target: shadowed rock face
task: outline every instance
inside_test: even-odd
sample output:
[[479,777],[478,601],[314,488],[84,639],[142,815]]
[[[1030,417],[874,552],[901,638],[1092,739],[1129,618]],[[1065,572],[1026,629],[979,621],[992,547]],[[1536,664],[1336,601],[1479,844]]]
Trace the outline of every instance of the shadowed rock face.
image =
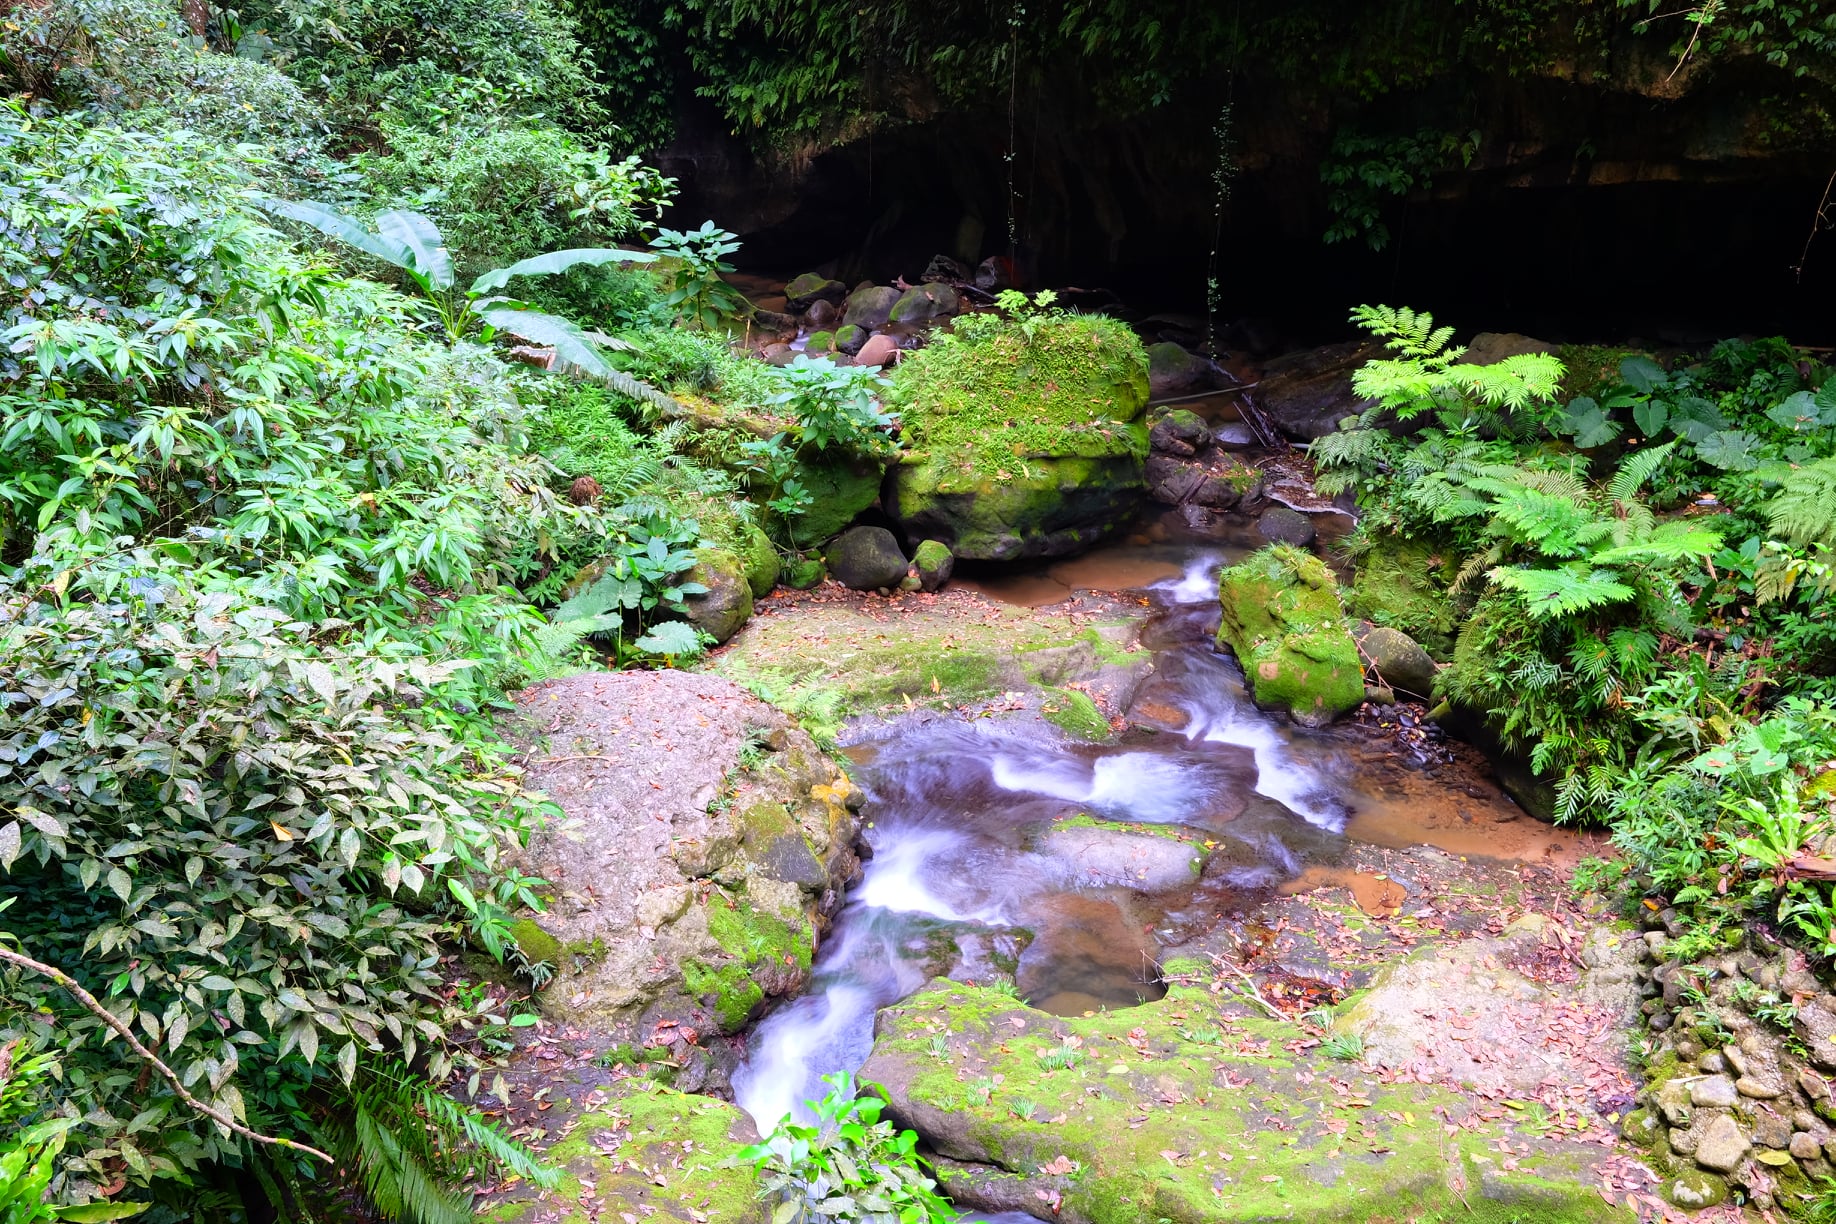
[[859,866],[854,851],[857,793],[832,760],[782,714],[726,680],[707,675],[666,671],[579,675],[536,685],[520,694],[515,735],[529,750],[526,782],[558,802],[564,817],[534,840],[522,868],[549,881],[553,902],[547,912],[518,926],[526,954],[555,965],[555,978],[542,997],[551,1015],[594,1025],[620,1039],[647,1035],[664,1019],[709,1035],[737,1030],[770,997],[793,993],[803,985],[826,919]]

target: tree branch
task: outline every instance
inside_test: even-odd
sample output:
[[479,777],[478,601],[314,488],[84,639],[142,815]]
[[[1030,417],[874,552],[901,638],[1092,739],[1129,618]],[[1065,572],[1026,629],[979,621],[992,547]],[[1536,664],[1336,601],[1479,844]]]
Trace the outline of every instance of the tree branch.
[[138,1055],[149,1063],[167,1080],[178,1097],[189,1107],[229,1130],[261,1144],[283,1147],[314,1156],[329,1163],[335,1163],[334,1158],[321,1150],[286,1138],[263,1135],[240,1124],[223,1112],[193,1096],[183,1085],[175,1071],[135,1037],[127,1025],[66,973],[56,967],[31,959],[0,944],[0,959],[50,979],[72,995],[88,1010],[123,1038]]

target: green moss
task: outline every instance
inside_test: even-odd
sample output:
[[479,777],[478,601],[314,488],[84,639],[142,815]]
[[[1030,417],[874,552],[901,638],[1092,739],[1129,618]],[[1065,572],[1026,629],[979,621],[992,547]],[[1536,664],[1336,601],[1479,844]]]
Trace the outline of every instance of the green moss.
[[984,316],[959,320],[954,334],[943,335],[899,365],[887,397],[900,411],[909,446],[948,466],[955,479],[939,483],[975,486],[1001,472],[1017,473],[1028,459],[1070,456],[1093,458],[1146,455],[1146,430],[1138,423],[1148,396],[1147,356],[1138,338],[1124,323],[1099,316],[1050,315],[1023,323]]
[[[1601,1202],[1590,1169],[1562,1151],[1537,1150],[1507,1171],[1491,1148],[1497,1137],[1485,1127],[1446,1135],[1436,1108],[1466,1109],[1453,1092],[1433,1085],[1391,1084],[1286,1048],[1300,1030],[1271,1020],[1231,1020],[1221,1038],[1207,1036],[1196,1018],[1216,1014],[1207,986],[1183,983],[1171,963],[1172,986],[1165,1000],[1077,1019],[1046,1016],[986,989],[941,983],[882,1013],[875,1053],[864,1074],[877,1075],[921,1116],[945,1114],[987,1162],[1024,1176],[1062,1155],[1082,1166],[1064,1187],[1063,1216],[1105,1224],[1188,1224],[1282,1220],[1452,1220],[1529,1224],[1631,1220],[1632,1216]],[[1039,1058],[1071,1038],[1084,1055],[1073,1068],[1049,1069]],[[932,1040],[941,1033],[949,1047],[977,1057],[972,1073],[932,1055]],[[1036,1103],[1030,1120],[1015,1115],[1021,1099]]]
[[792,967],[807,974],[814,951],[807,933],[744,902],[730,904],[716,900],[707,905],[706,917],[709,933],[728,958],[714,964],[692,959],[683,963],[684,982],[690,994],[702,1000],[715,1017],[724,1033],[737,1032],[756,1012],[766,994],[756,979],[768,965],[776,974]]
[[1298,722],[1320,724],[1360,704],[1363,694],[1363,672],[1359,654],[1344,617],[1333,576],[1319,558],[1288,545],[1274,545],[1223,571],[1220,577],[1221,622],[1217,641],[1235,652],[1258,706],[1290,710]]
[[1454,559],[1435,550],[1429,543],[1388,533],[1363,538],[1356,557],[1354,582],[1346,597],[1346,607],[1353,616],[1399,630],[1415,640],[1440,662],[1451,655],[1458,626],[1447,590],[1453,575]]
[[817,355],[829,353],[835,350],[836,335],[831,331],[822,330],[810,334],[806,342],[805,352],[811,355]]
[[736,544],[736,552],[742,564],[750,590],[755,599],[767,595],[779,580],[781,563],[778,552],[769,537],[758,527],[748,524]]
[[815,545],[839,533],[879,497],[884,473],[884,466],[876,461],[847,455],[838,450],[824,451],[807,450],[799,454],[794,478],[801,483],[813,499],[810,507],[790,524],[791,542],[800,547]]
[[822,561],[816,557],[799,556],[786,566],[783,573],[783,580],[786,586],[798,590],[807,590],[820,584],[826,576],[827,571]]
[[563,949],[559,940],[530,918],[521,918],[510,925],[510,934],[524,958],[531,964],[545,963],[557,967],[561,964]]
[[1597,397],[1602,392],[1621,383],[1619,365],[1630,356],[1650,356],[1638,350],[1611,346],[1569,344],[1558,346],[1556,355],[1566,369],[1557,396],[1564,401],[1579,396]]
[[1085,693],[1077,690],[1061,688],[1047,688],[1044,692],[1045,700],[1040,712],[1047,720],[1074,737],[1091,741],[1106,740],[1109,736],[1111,728],[1091,697]]
[[613,1203],[625,1211],[671,1221],[697,1220],[698,1224],[766,1224],[770,1205],[760,1197],[759,1175],[750,1164],[728,1164],[754,1136],[750,1122],[736,1106],[707,1097],[673,1092],[644,1079],[619,1079],[598,1089],[612,1099],[577,1118],[565,1137],[542,1153],[546,1162],[564,1170],[560,1187],[543,1195],[522,1187],[513,1200],[497,1204],[479,1217],[500,1224],[546,1221],[556,1224],[585,1224],[600,1217],[592,1202]]

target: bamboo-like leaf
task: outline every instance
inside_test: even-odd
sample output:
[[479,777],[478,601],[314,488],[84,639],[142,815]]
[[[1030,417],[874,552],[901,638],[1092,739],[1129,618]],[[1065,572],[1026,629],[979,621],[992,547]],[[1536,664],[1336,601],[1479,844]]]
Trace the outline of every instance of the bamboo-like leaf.
[[518,261],[503,268],[491,270],[479,276],[470,287],[469,294],[476,296],[503,287],[511,277],[529,275],[554,275],[578,266],[597,266],[609,263],[646,263],[655,261],[658,257],[655,253],[611,248],[573,248],[543,254]]
[[269,211],[299,222],[400,268],[407,269],[415,265],[412,251],[400,241],[369,231],[353,218],[321,204],[309,201],[292,201],[269,199],[262,204]]
[[593,343],[577,325],[561,317],[543,312],[499,307],[480,312],[481,319],[489,326],[535,344],[554,349],[558,360],[596,380],[614,372]]
[[398,243],[410,252],[414,269],[424,276],[432,290],[443,291],[451,288],[454,282],[454,270],[450,254],[439,231],[432,221],[421,213],[405,210],[391,210],[378,215],[377,226],[382,237]]

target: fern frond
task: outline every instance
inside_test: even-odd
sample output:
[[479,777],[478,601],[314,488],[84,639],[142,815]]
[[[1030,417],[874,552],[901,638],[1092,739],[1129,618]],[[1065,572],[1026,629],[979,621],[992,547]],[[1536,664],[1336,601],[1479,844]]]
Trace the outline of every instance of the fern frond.
[[1490,572],[1492,580],[1502,586],[1524,595],[1526,607],[1534,616],[1547,619],[1633,599],[1638,591],[1619,580],[1619,576],[1612,571],[1575,566],[1549,569],[1534,569],[1519,567],[1500,567]]
[[1386,345],[1404,357],[1451,360],[1458,357],[1464,350],[1458,349],[1443,353],[1453,334],[1452,327],[1435,328],[1432,314],[1403,307],[1359,305],[1351,313],[1351,321],[1373,335],[1386,339]]
[[1593,554],[1591,560],[1598,565],[1621,565],[1633,562],[1671,562],[1710,556],[1722,545],[1718,532],[1679,521],[1662,524],[1637,540]]
[[1493,507],[1494,523],[1509,529],[1509,534],[1547,556],[1561,558],[1575,557],[1584,551],[1588,528],[1599,525],[1588,510],[1564,498],[1551,496],[1534,489],[1518,487],[1503,489]]
[[542,1163],[535,1153],[503,1132],[499,1127],[477,1111],[450,1098],[427,1085],[416,1086],[416,1101],[433,1122],[449,1136],[461,1136],[484,1158],[499,1169],[513,1174],[541,1189],[554,1189],[560,1184],[560,1169]]
[[1607,497],[1615,503],[1631,503],[1637,500],[1640,491],[1675,450],[1680,440],[1675,439],[1659,446],[1646,448],[1627,458],[1620,466],[1607,487]]
[[385,1218],[405,1224],[473,1224],[472,1196],[448,1190],[418,1157],[407,1150],[391,1126],[373,1111],[362,1093],[354,1101],[353,1132],[356,1147],[353,1153],[366,1193]]
[[1450,594],[1462,594],[1479,576],[1487,573],[1503,559],[1504,545],[1496,542],[1484,550],[1471,556],[1464,562],[1449,585]]
[[1780,491],[1765,508],[1772,529],[1795,543],[1836,547],[1836,456],[1796,469],[1782,481]]

